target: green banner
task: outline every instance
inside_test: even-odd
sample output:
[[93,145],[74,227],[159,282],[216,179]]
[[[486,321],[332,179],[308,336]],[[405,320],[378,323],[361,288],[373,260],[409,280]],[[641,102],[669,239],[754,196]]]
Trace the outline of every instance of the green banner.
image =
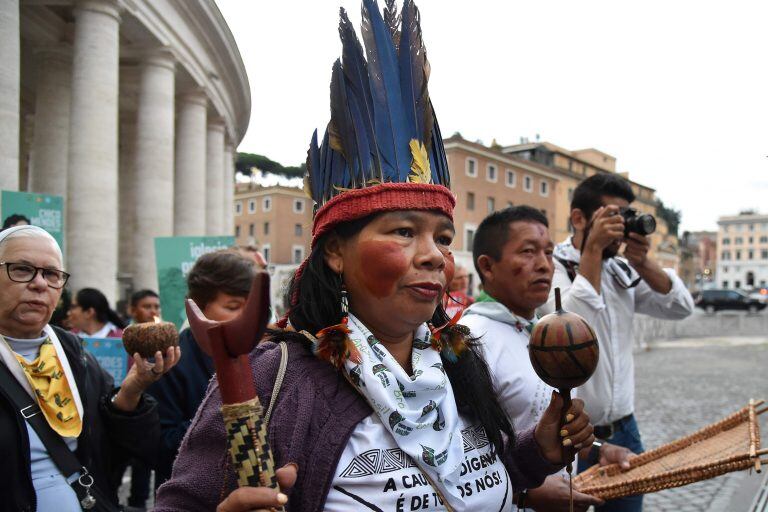
[[63,221],[64,217],[63,206],[63,198],[59,196],[2,190],[0,197],[0,216],[3,222],[12,215],[22,215],[30,219],[32,225],[38,226],[49,232],[57,241],[62,249],[64,248],[64,230]]
[[234,236],[223,236],[201,237],[189,236],[185,237],[165,237],[155,238],[155,251],[157,266],[160,299],[164,320],[174,322],[179,329],[186,319],[184,302],[187,292],[186,277],[197,259],[204,254],[231,247],[234,243]]

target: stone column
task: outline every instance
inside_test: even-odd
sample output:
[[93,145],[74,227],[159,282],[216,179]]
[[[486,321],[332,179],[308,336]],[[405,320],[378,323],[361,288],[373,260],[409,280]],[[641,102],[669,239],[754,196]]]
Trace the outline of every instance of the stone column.
[[35,127],[32,145],[33,159],[31,169],[29,189],[33,192],[66,196],[67,190],[68,163],[70,116],[72,57],[71,49],[63,45],[59,47],[41,49],[36,52],[36,80]]
[[217,118],[209,123],[207,129],[206,160],[206,235],[217,236],[224,234],[223,218],[224,194],[224,122]]
[[5,0],[0,11],[0,185],[0,189],[9,190],[17,190],[19,185],[20,105],[20,33],[19,0]]
[[198,90],[181,95],[178,100],[177,113],[174,197],[174,235],[179,236],[203,236],[206,232],[206,145],[207,123],[207,97],[202,91]]
[[77,3],[74,10],[75,24],[74,32],[69,157],[66,231],[68,260],[66,267],[72,274],[71,285],[74,290],[88,286],[99,288],[113,305],[117,297],[118,199],[118,100],[119,32],[120,16],[117,0],[85,0]]
[[227,143],[224,148],[223,199],[223,217],[222,221],[223,231],[224,235],[234,235],[234,195],[235,173],[234,148],[231,143]]
[[135,140],[135,210],[133,282],[135,289],[148,288],[158,290],[154,245],[154,237],[173,236],[174,157],[175,64],[169,52],[157,51],[146,56],[142,62],[139,79]]
[[119,246],[118,254],[119,274],[128,280],[129,275],[132,283],[134,274],[134,257],[135,253],[134,240],[136,207],[135,160],[135,142],[136,130],[134,117],[127,117],[120,120],[119,141]]

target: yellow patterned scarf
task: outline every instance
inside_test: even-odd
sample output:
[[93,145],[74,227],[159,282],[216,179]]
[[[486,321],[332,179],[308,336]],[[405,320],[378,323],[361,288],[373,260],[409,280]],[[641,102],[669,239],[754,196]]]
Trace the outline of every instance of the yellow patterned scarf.
[[54,346],[49,337],[40,347],[40,352],[37,358],[29,364],[22,356],[14,353],[37,397],[39,406],[50,426],[62,437],[78,437],[82,429],[82,422],[77,410],[73,394]]

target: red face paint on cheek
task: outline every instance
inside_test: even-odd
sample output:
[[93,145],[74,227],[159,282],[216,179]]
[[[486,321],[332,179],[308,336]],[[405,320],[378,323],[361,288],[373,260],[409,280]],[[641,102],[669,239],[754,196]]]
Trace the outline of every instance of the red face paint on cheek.
[[395,284],[408,272],[408,261],[401,246],[394,242],[372,241],[359,242],[358,250],[359,256],[359,263],[355,273],[355,277],[374,297],[383,298],[395,293]]

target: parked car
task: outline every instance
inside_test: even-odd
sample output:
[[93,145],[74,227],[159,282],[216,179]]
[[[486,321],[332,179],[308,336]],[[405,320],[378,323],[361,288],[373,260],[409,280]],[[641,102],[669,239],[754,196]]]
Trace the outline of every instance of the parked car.
[[746,293],[739,290],[717,289],[703,290],[694,297],[695,305],[710,313],[720,310],[746,310],[751,313],[755,313],[764,309],[768,306],[767,302],[752,298]]
[[757,300],[761,302],[768,303],[768,287],[763,286],[761,287],[757,287],[753,289],[749,292],[749,297]]

